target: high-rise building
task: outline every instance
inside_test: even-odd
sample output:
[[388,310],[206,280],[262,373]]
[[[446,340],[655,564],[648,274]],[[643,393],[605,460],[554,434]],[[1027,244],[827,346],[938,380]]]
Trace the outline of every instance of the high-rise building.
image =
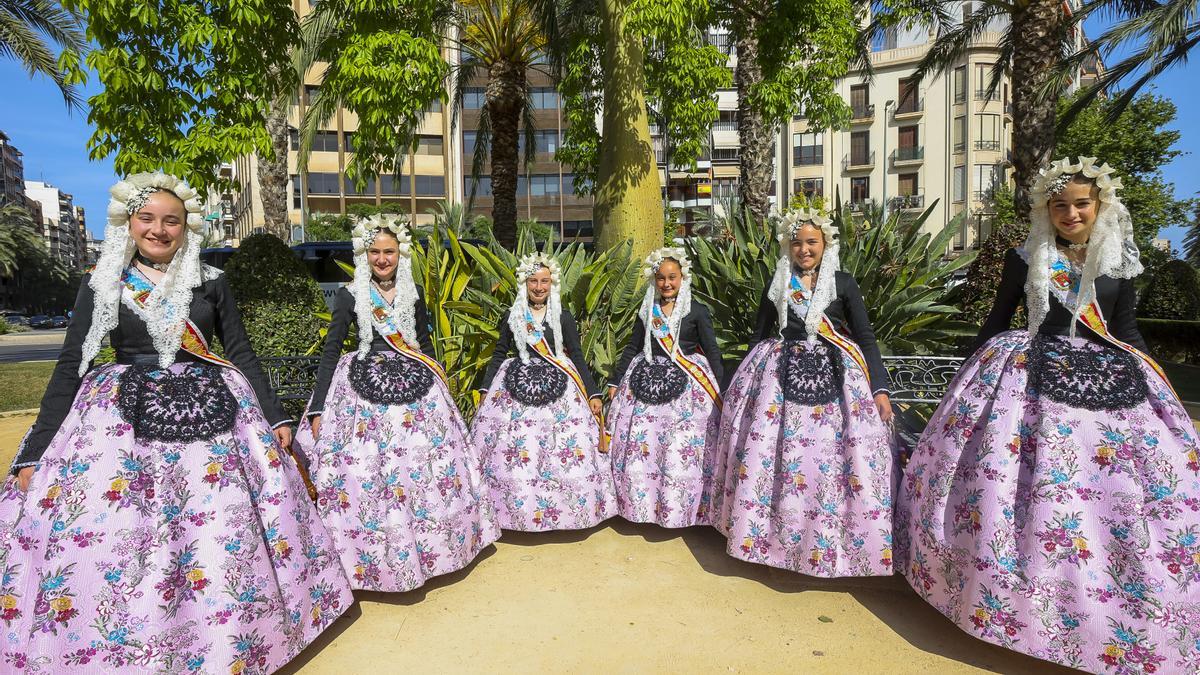
[[12,143],[10,137],[0,130],[0,205],[14,204],[25,205],[24,180],[22,154]]
[[41,181],[25,181],[25,191],[28,198],[40,204],[42,215],[40,226],[42,235],[52,256],[69,269],[80,269],[83,257],[82,238],[72,195],[63,191],[51,184]]

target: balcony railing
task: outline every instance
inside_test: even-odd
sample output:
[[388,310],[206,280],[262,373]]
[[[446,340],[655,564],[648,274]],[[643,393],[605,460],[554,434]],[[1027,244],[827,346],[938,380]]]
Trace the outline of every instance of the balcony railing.
[[862,104],[853,106],[852,107],[852,122],[861,122],[873,120],[875,113],[875,104]]
[[918,162],[923,161],[923,146],[914,146],[910,147],[900,147],[893,151],[892,156],[892,160],[893,164],[899,163]]
[[981,151],[1000,151],[1001,147],[1001,144],[999,140],[977,140],[974,145],[975,149]]
[[844,158],[843,165],[843,170],[847,171],[861,169],[865,169],[873,167],[875,163],[875,153],[872,151],[868,153],[852,153]]
[[985,88],[983,89],[976,89],[975,94],[975,99],[985,101],[994,101],[999,100],[999,91],[990,91]]
[[924,194],[915,194],[913,195],[903,195],[895,197],[890,200],[892,208],[905,210],[910,209],[924,209]]
[[924,100],[916,96],[911,96],[902,100],[896,109],[894,115],[898,116],[918,114],[924,112]]

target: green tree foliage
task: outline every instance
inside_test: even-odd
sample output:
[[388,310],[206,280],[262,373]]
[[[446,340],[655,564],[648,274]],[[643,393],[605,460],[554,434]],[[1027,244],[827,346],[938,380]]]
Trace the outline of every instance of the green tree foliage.
[[41,313],[62,313],[73,306],[81,277],[78,271],[68,269],[50,254],[28,211],[18,206],[10,204],[0,208],[0,276],[10,279],[10,302],[14,306]]
[[307,73],[316,62],[327,63],[317,92],[308,102],[301,128],[302,164],[317,130],[332,118],[339,106],[358,116],[358,127],[354,137],[355,153],[345,173],[361,188],[378,173],[401,173],[404,153],[416,147],[416,131],[425,112],[436,101],[443,101],[449,67],[442,55],[443,37],[452,14],[452,4],[443,0],[385,0],[362,2],[355,0],[325,0],[315,5],[302,24],[303,48],[297,51],[295,73]]
[[1200,200],[1194,204],[1192,220],[1183,241],[1184,252],[1184,258],[1193,265],[1200,266]]
[[[85,56],[86,65],[97,73],[104,90],[89,98],[89,121],[96,128],[87,145],[93,159],[114,155],[115,170],[123,174],[160,168],[185,178],[194,186],[203,189],[217,182],[215,166],[255,152],[273,153],[265,122],[268,106],[291,72],[287,53],[298,40],[298,27],[292,3],[286,0],[226,0],[218,3],[199,0],[65,0],[65,7],[86,17],[86,37],[97,47]],[[88,72],[68,51],[62,60],[72,83],[85,83]]]
[[318,338],[324,322],[313,313],[325,311],[325,304],[318,285],[289,247],[274,235],[258,234],[247,237],[223,268],[232,289],[252,346],[260,357],[304,354]]
[[62,8],[60,3],[47,0],[0,0],[0,56],[17,61],[29,74],[49,77],[59,88],[69,109],[75,110],[83,107],[77,88],[67,82],[63,72],[58,66],[56,47],[67,53],[66,62],[76,61],[86,46],[82,31],[76,18]]
[[1138,316],[1145,318],[1177,320],[1200,320],[1200,280],[1194,267],[1182,260],[1172,260],[1163,265],[1155,275],[1144,293],[1138,306]]
[[[1124,111],[1114,117],[1113,113],[1118,103],[1113,99],[1098,99],[1078,113],[1066,128],[1060,133],[1054,156],[1093,156],[1115,168],[1124,185],[1119,195],[1130,212],[1138,246],[1145,251],[1162,228],[1187,224],[1192,201],[1174,199],[1174,185],[1164,179],[1161,169],[1183,152],[1174,148],[1182,134],[1169,128],[1176,120],[1176,105],[1166,98],[1145,94],[1133,100]],[[1074,102],[1074,98],[1060,103],[1060,114],[1064,114]]]

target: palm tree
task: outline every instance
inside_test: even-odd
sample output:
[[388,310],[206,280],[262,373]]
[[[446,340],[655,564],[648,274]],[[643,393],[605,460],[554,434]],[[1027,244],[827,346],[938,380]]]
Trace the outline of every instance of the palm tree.
[[1097,97],[1125,82],[1130,83],[1114,99],[1108,118],[1114,119],[1123,112],[1143,88],[1159,75],[1172,67],[1186,63],[1189,53],[1200,41],[1200,3],[1196,0],[1091,0],[1079,12],[1079,22],[1097,12],[1109,14],[1120,19],[1114,26],[1071,57],[1063,66],[1061,75],[1068,76],[1083,64],[1102,56],[1131,48],[1136,49],[1117,64],[1108,64],[1092,84],[1082,90],[1080,97],[1060,117],[1060,129],[1068,124]]
[[[516,196],[518,178],[520,134],[523,126],[525,140],[525,164],[529,164],[535,153],[535,125],[527,75],[530,70],[539,70],[548,43],[538,18],[538,8],[529,0],[461,0],[460,5],[460,33],[458,44],[462,57],[460,63],[454,66],[453,128],[457,124],[466,91],[481,71],[486,71],[487,81],[481,108],[473,160],[472,175],[479,176],[490,156],[491,172],[493,232],[500,244],[511,251],[517,244],[517,219]],[[474,183],[470,194],[473,199],[475,189]]]
[[[965,5],[937,0],[913,0],[904,3],[928,16],[938,35],[914,74],[919,78],[932,74],[946,74],[964,62],[969,48],[988,32],[1000,29],[999,57],[990,75],[988,93],[995,93],[1004,74],[1008,73],[1012,91],[1013,141],[1011,160],[1015,184],[1014,197],[1015,223],[997,223],[970,269],[962,298],[963,306],[973,315],[986,312],[994,297],[1006,251],[1024,240],[1031,208],[1029,193],[1040,167],[1048,158],[1055,145],[1057,104],[1066,82],[1058,76],[1060,66],[1072,52],[1071,31],[1072,19],[1063,0],[978,0],[968,17],[950,9]],[[875,30],[897,23],[892,17],[878,17],[871,27]]]
[[77,88],[67,82],[63,72],[59,69],[55,46],[78,57],[85,49],[86,42],[78,21],[71,13],[63,9],[59,3],[46,0],[0,0],[0,56],[18,61],[32,76],[38,74],[51,78],[59,88],[68,107],[73,110],[83,110],[83,100]]

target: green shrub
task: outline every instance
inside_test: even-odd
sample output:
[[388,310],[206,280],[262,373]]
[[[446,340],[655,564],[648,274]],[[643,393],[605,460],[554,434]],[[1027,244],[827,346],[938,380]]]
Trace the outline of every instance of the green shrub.
[[323,323],[315,313],[325,311],[325,305],[318,285],[287,245],[274,235],[258,234],[247,238],[226,264],[224,270],[235,297],[252,346],[260,357],[304,354],[318,337]]
[[1183,260],[1171,260],[1160,267],[1142,296],[1138,309],[1138,317],[1187,321],[1200,319],[1200,283],[1195,268]]
[[1181,362],[1200,365],[1200,321],[1187,321],[1138,318],[1138,326],[1149,347],[1150,353],[1156,360]]
[[7,321],[2,317],[0,317],[0,336],[11,332],[11,328]]

